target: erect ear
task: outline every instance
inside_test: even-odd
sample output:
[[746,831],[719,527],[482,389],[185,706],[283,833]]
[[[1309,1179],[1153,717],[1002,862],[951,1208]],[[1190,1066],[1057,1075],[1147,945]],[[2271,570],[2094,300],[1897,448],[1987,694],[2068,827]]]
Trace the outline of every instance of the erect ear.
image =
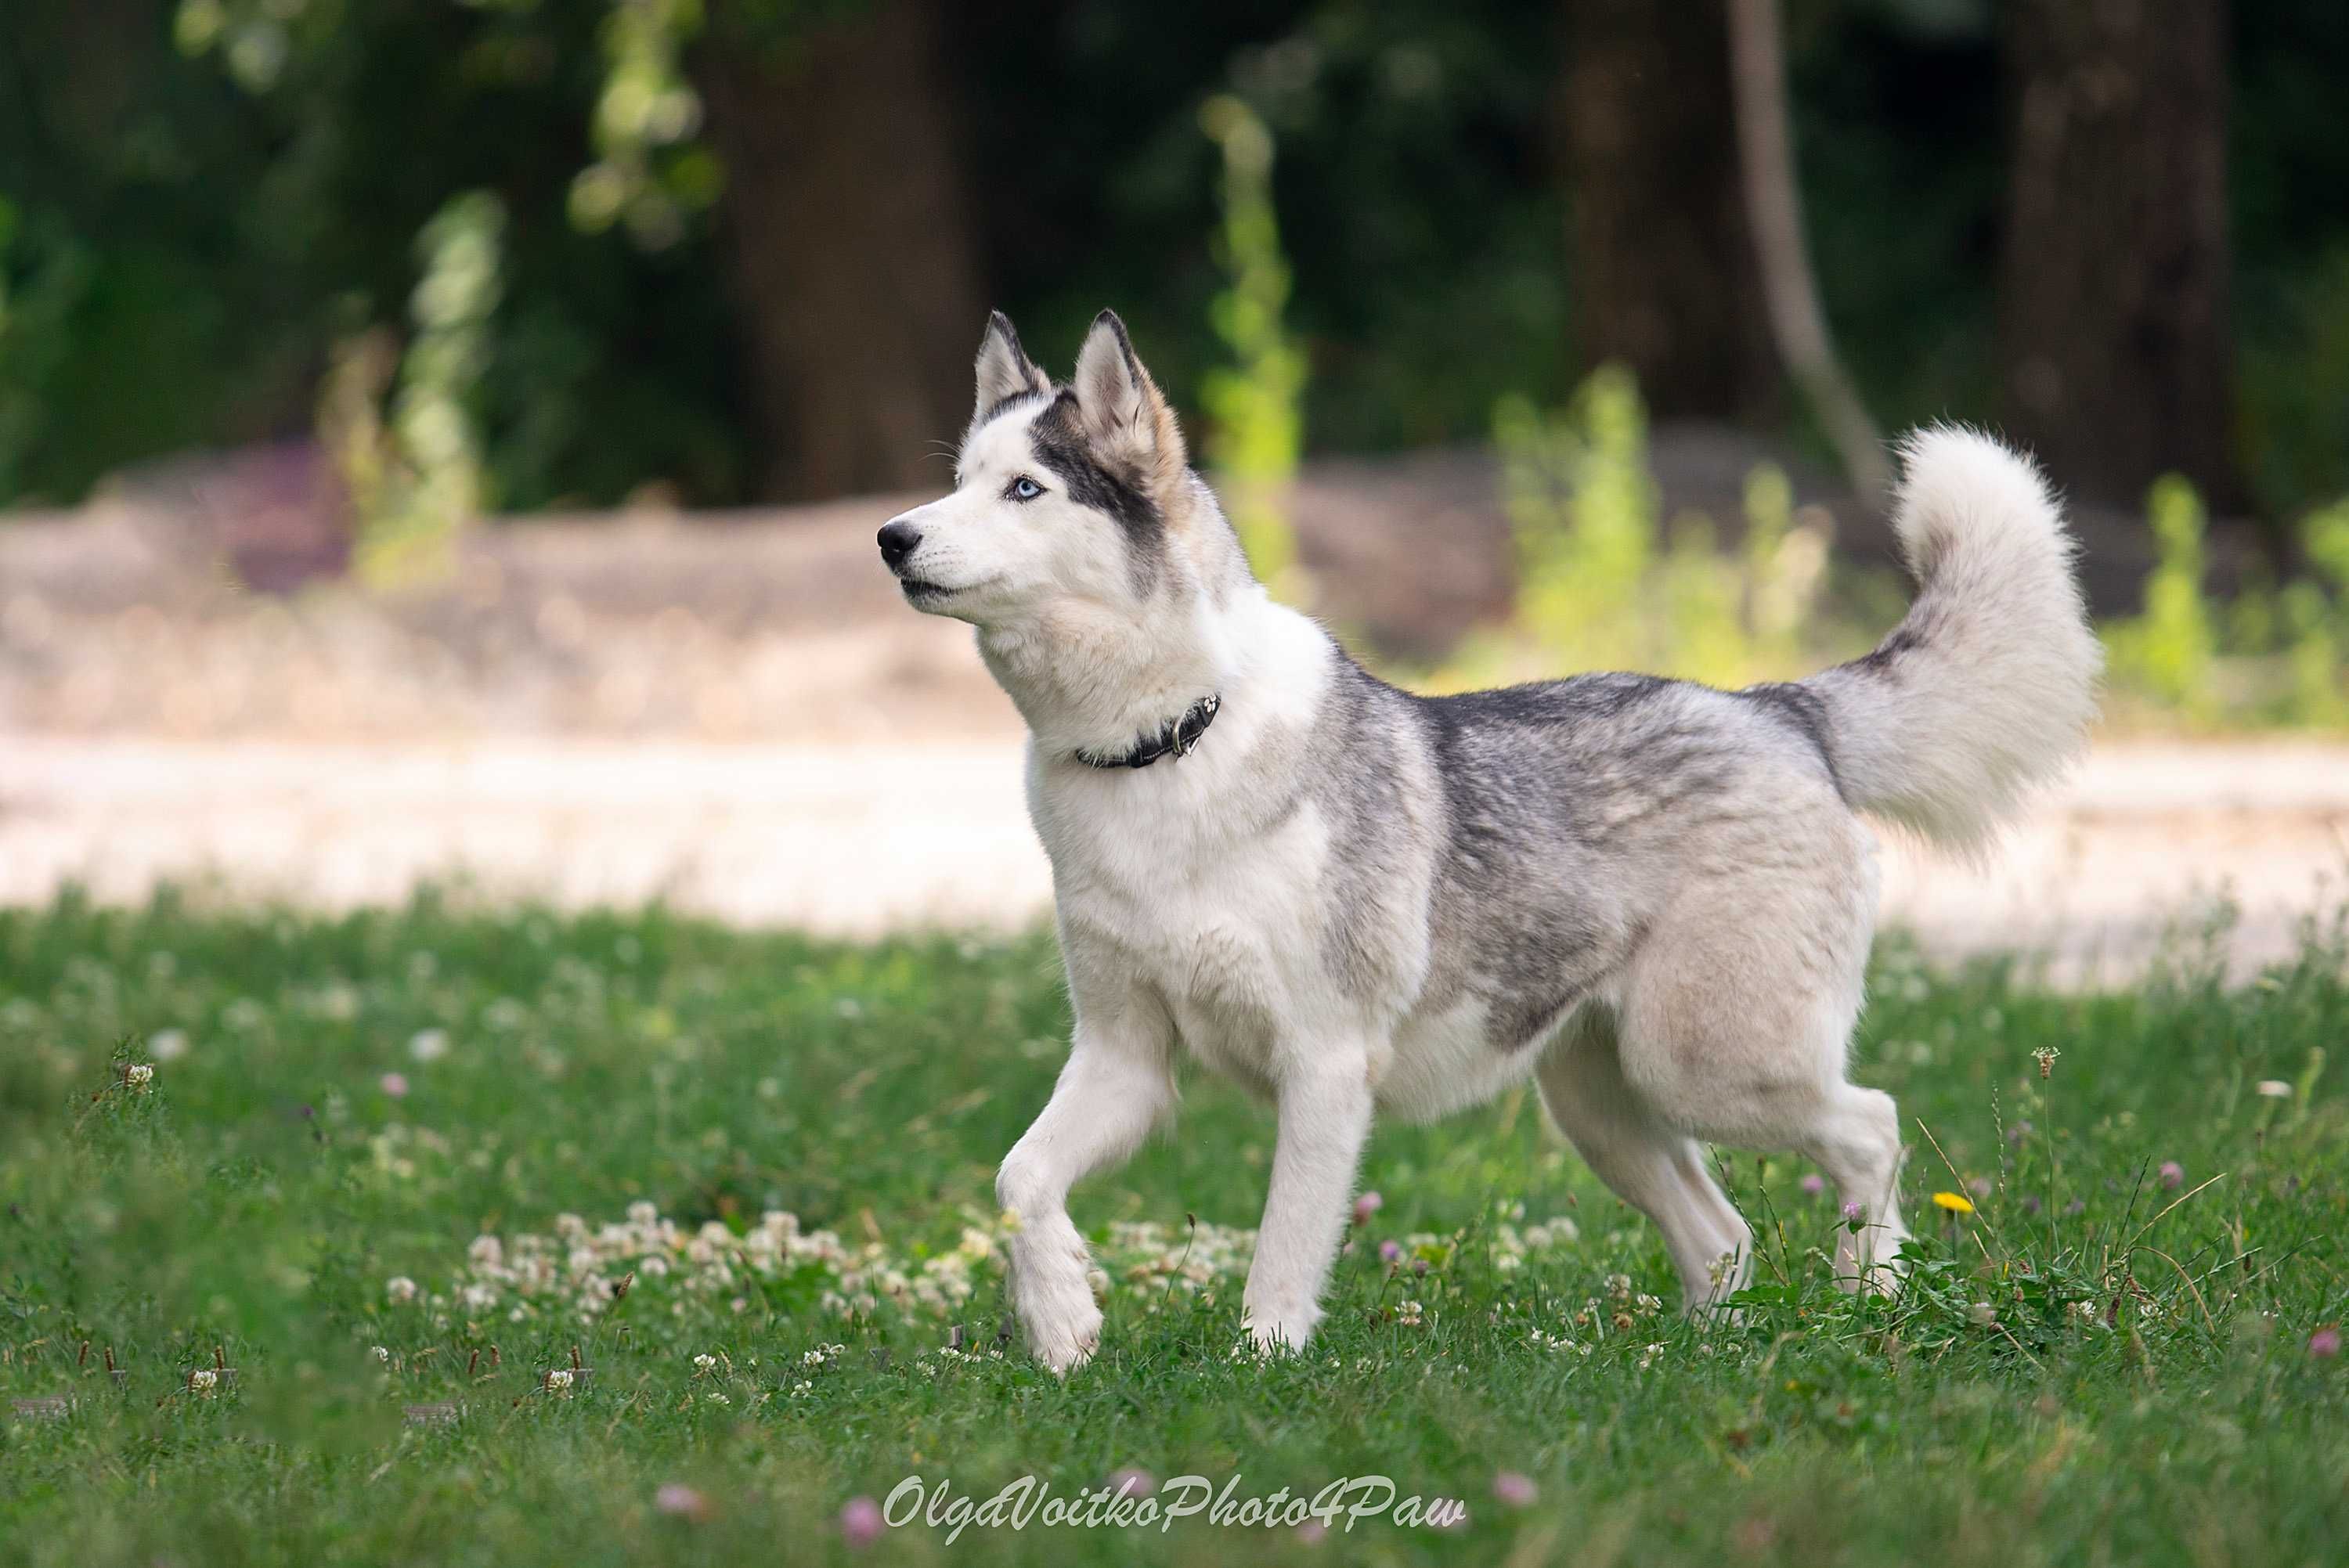
[[1081,349],[1072,385],[1085,433],[1097,459],[1129,473],[1163,501],[1175,496],[1182,483],[1187,461],[1182,437],[1172,409],[1135,354],[1123,323],[1113,312],[1105,310],[1097,317]]
[[1007,399],[1029,394],[1047,394],[1051,390],[1049,377],[1026,356],[1012,324],[1002,312],[991,312],[976,360],[976,397],[974,423],[984,420],[991,410]]

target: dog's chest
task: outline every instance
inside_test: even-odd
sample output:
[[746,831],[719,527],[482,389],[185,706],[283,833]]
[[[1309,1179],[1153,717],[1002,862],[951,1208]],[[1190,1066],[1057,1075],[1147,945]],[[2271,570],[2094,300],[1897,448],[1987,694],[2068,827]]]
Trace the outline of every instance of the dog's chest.
[[1326,981],[1322,959],[1320,892],[1326,882],[1328,834],[1312,807],[1302,804],[1274,823],[1234,837],[1226,820],[1184,811],[1040,815],[1039,827],[1052,860],[1061,917],[1072,936],[1093,944],[1164,1001],[1189,1050],[1208,1066],[1259,1086],[1269,1078],[1275,1047],[1311,1008]]

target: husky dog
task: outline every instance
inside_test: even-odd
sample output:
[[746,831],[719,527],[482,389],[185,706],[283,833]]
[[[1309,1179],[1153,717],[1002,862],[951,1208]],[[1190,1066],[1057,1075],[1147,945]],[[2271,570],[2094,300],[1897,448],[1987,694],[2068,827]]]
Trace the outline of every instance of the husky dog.
[[1533,1077],[1553,1119],[1602,1181],[1661,1227],[1693,1312],[1742,1286],[1751,1233],[1708,1172],[1704,1142],[1803,1153],[1859,1209],[1837,1268],[1847,1286],[1888,1285],[1905,1232],[1897,1196],[1902,1133],[1892,1099],[1846,1078],[1878,891],[1869,815],[1976,857],[2031,788],[2054,776],[2083,744],[2099,668],[2057,506],[2033,466],[1983,435],[1940,428],[1908,438],[1896,529],[1920,590],[1907,616],[1872,655],[1799,682],[1729,691],[1640,675],[1602,674],[1434,699],[1406,694],[1365,673],[1316,622],[1268,598],[1116,315],[1103,313],[1082,345],[1072,382],[1056,387],[996,314],[978,352],[976,412],[960,447],[954,492],[888,521],[878,546],[915,608],[973,624],[982,657],[1030,726],[1026,793],[1050,868],[1074,1018],[1072,1048],[1049,1102],[999,1168],[999,1199],[1015,1217],[1009,1285],[1032,1353],[1062,1374],[1094,1352],[1102,1321],[1065,1196],[1079,1178],[1127,1158],[1173,1105],[1179,1053],[1241,1081],[1277,1108],[1278,1144],[1243,1309],[1259,1349],[1299,1348],[1310,1336],[1375,1113],[1431,1119]]

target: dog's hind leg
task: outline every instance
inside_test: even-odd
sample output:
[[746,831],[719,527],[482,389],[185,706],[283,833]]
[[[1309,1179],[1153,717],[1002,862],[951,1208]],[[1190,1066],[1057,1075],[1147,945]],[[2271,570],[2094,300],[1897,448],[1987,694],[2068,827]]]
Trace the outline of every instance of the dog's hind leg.
[[1764,1151],[1796,1150],[1818,1162],[1860,1214],[1859,1233],[1841,1233],[1837,1275],[1847,1288],[1891,1287],[1903,1227],[1896,1190],[1902,1150],[1897,1112],[1889,1096],[1846,1081],[1848,1039],[1859,1008],[1874,892],[1868,864],[1846,862],[1789,881],[1779,867],[1731,877],[1683,898],[1654,927],[1624,976],[1621,1055],[1625,1079],[1655,1114],[1682,1134]]
[[1829,1172],[1847,1210],[1857,1204],[1860,1228],[1856,1233],[1847,1225],[1838,1232],[1837,1275],[1847,1289],[1889,1289],[1897,1278],[1899,1248],[1909,1234],[1901,1217],[1898,1189],[1901,1148],[1897,1107],[1889,1095],[1845,1083],[1837,1084],[1800,1150]]
[[1624,1077],[1614,1021],[1596,1005],[1587,1005],[1549,1046],[1537,1069],[1538,1084],[1552,1119],[1590,1168],[1618,1196],[1658,1224],[1682,1279],[1686,1307],[1693,1311],[1741,1289],[1750,1261],[1751,1232],[1706,1170],[1702,1147],[1657,1117]]

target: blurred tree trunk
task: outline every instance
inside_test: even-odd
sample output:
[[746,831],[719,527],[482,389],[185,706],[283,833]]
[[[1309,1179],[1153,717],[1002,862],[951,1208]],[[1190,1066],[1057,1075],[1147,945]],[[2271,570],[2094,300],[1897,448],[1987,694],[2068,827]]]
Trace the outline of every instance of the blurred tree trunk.
[[971,353],[984,322],[971,221],[948,110],[935,0],[884,0],[766,38],[742,19],[744,6],[720,0],[694,66],[728,180],[721,211],[760,419],[771,449],[761,488],[775,500],[938,487],[946,476],[934,443],[957,438],[968,416]]
[[1747,215],[1756,239],[1756,255],[1779,357],[1836,450],[1847,479],[1869,507],[1880,509],[1890,492],[1891,473],[1881,438],[1836,353],[1807,250],[1777,0],[1728,0],[1732,67]]
[[2225,0],[2011,0],[2005,40],[2017,110],[2008,230],[2001,281],[2001,348],[2008,422],[2075,496],[2135,508],[2157,475],[2181,470],[2219,510],[2240,505],[2242,493],[2231,456],[2226,153],[2228,56]]
[[1581,346],[1590,361],[1619,360],[1635,370],[1651,409],[1661,416],[1735,417],[1767,413],[1778,387],[1741,190],[1723,0],[1566,0],[1560,126],[1572,208],[1569,238]]

